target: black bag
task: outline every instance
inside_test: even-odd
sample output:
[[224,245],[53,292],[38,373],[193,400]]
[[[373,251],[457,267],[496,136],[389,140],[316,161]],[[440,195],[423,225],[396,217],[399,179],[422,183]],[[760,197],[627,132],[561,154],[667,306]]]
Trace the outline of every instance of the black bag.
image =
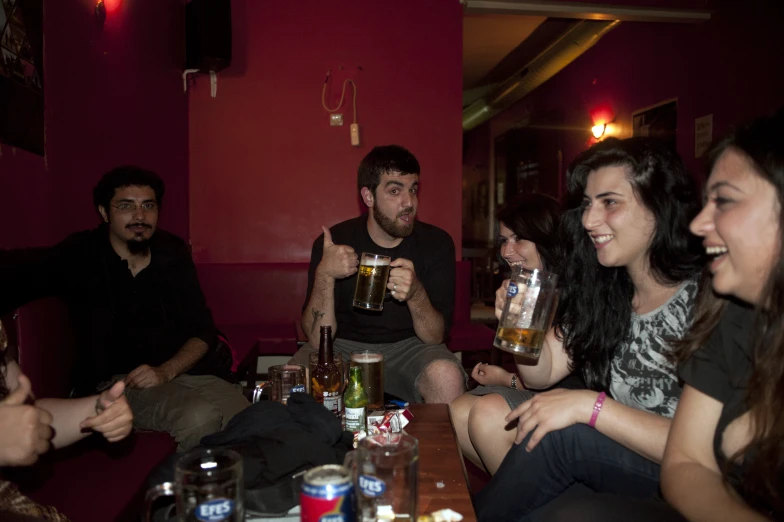
[[[340,422],[335,415],[306,393],[294,393],[289,397],[288,406],[267,400],[253,404],[233,417],[224,430],[203,438],[199,447],[223,447],[232,449],[242,456],[246,499],[246,510],[271,516],[283,514],[299,503],[298,495],[302,472],[315,466],[326,464],[341,464],[347,452],[353,449],[353,433],[342,431]],[[173,481],[175,464],[180,455],[175,454],[164,460],[148,477],[149,486]]]

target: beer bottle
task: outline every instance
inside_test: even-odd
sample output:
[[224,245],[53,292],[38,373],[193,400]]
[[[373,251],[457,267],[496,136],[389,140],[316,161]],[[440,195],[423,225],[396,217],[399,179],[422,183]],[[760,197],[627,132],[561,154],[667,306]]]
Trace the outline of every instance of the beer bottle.
[[320,341],[318,365],[315,369],[311,378],[312,382],[312,395],[328,409],[340,417],[342,413],[342,406],[341,387],[343,379],[338,367],[334,364],[331,325],[320,326]]
[[367,412],[368,398],[363,385],[362,372],[362,368],[358,366],[350,367],[349,382],[344,396],[345,414],[345,430],[353,433],[362,432],[367,433]]

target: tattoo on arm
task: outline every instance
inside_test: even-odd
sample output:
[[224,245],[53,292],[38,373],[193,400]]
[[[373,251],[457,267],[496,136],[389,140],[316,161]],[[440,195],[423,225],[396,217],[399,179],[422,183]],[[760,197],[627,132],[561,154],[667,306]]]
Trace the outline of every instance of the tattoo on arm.
[[316,325],[319,320],[325,315],[325,312],[322,312],[314,308],[311,311],[313,318],[313,322],[311,328],[311,332],[312,334],[315,330]]

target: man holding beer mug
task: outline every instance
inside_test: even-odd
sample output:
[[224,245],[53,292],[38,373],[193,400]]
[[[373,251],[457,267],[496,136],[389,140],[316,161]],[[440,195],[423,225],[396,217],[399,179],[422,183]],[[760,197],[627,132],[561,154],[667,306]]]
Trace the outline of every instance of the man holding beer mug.
[[[346,359],[356,352],[373,351],[383,353],[385,391],[410,402],[449,403],[464,391],[466,375],[459,363],[443,343],[451,323],[454,299],[455,257],[454,243],[448,233],[434,226],[416,221],[420,167],[416,157],[400,146],[376,146],[360,163],[358,174],[358,189],[369,212],[328,229],[314,242],[309,272],[308,292],[301,323],[309,342],[292,359],[293,363],[308,365],[308,355],[318,347],[320,325],[330,325],[335,333],[334,350]],[[357,277],[360,256],[381,274],[389,258],[389,273],[383,303],[356,301]]]

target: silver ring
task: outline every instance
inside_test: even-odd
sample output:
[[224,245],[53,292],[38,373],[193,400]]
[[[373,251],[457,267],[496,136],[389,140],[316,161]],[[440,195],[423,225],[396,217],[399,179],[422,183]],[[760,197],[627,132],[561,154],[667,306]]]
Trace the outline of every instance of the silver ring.
[[396,289],[397,285],[395,284],[393,284],[393,292],[397,290]]

